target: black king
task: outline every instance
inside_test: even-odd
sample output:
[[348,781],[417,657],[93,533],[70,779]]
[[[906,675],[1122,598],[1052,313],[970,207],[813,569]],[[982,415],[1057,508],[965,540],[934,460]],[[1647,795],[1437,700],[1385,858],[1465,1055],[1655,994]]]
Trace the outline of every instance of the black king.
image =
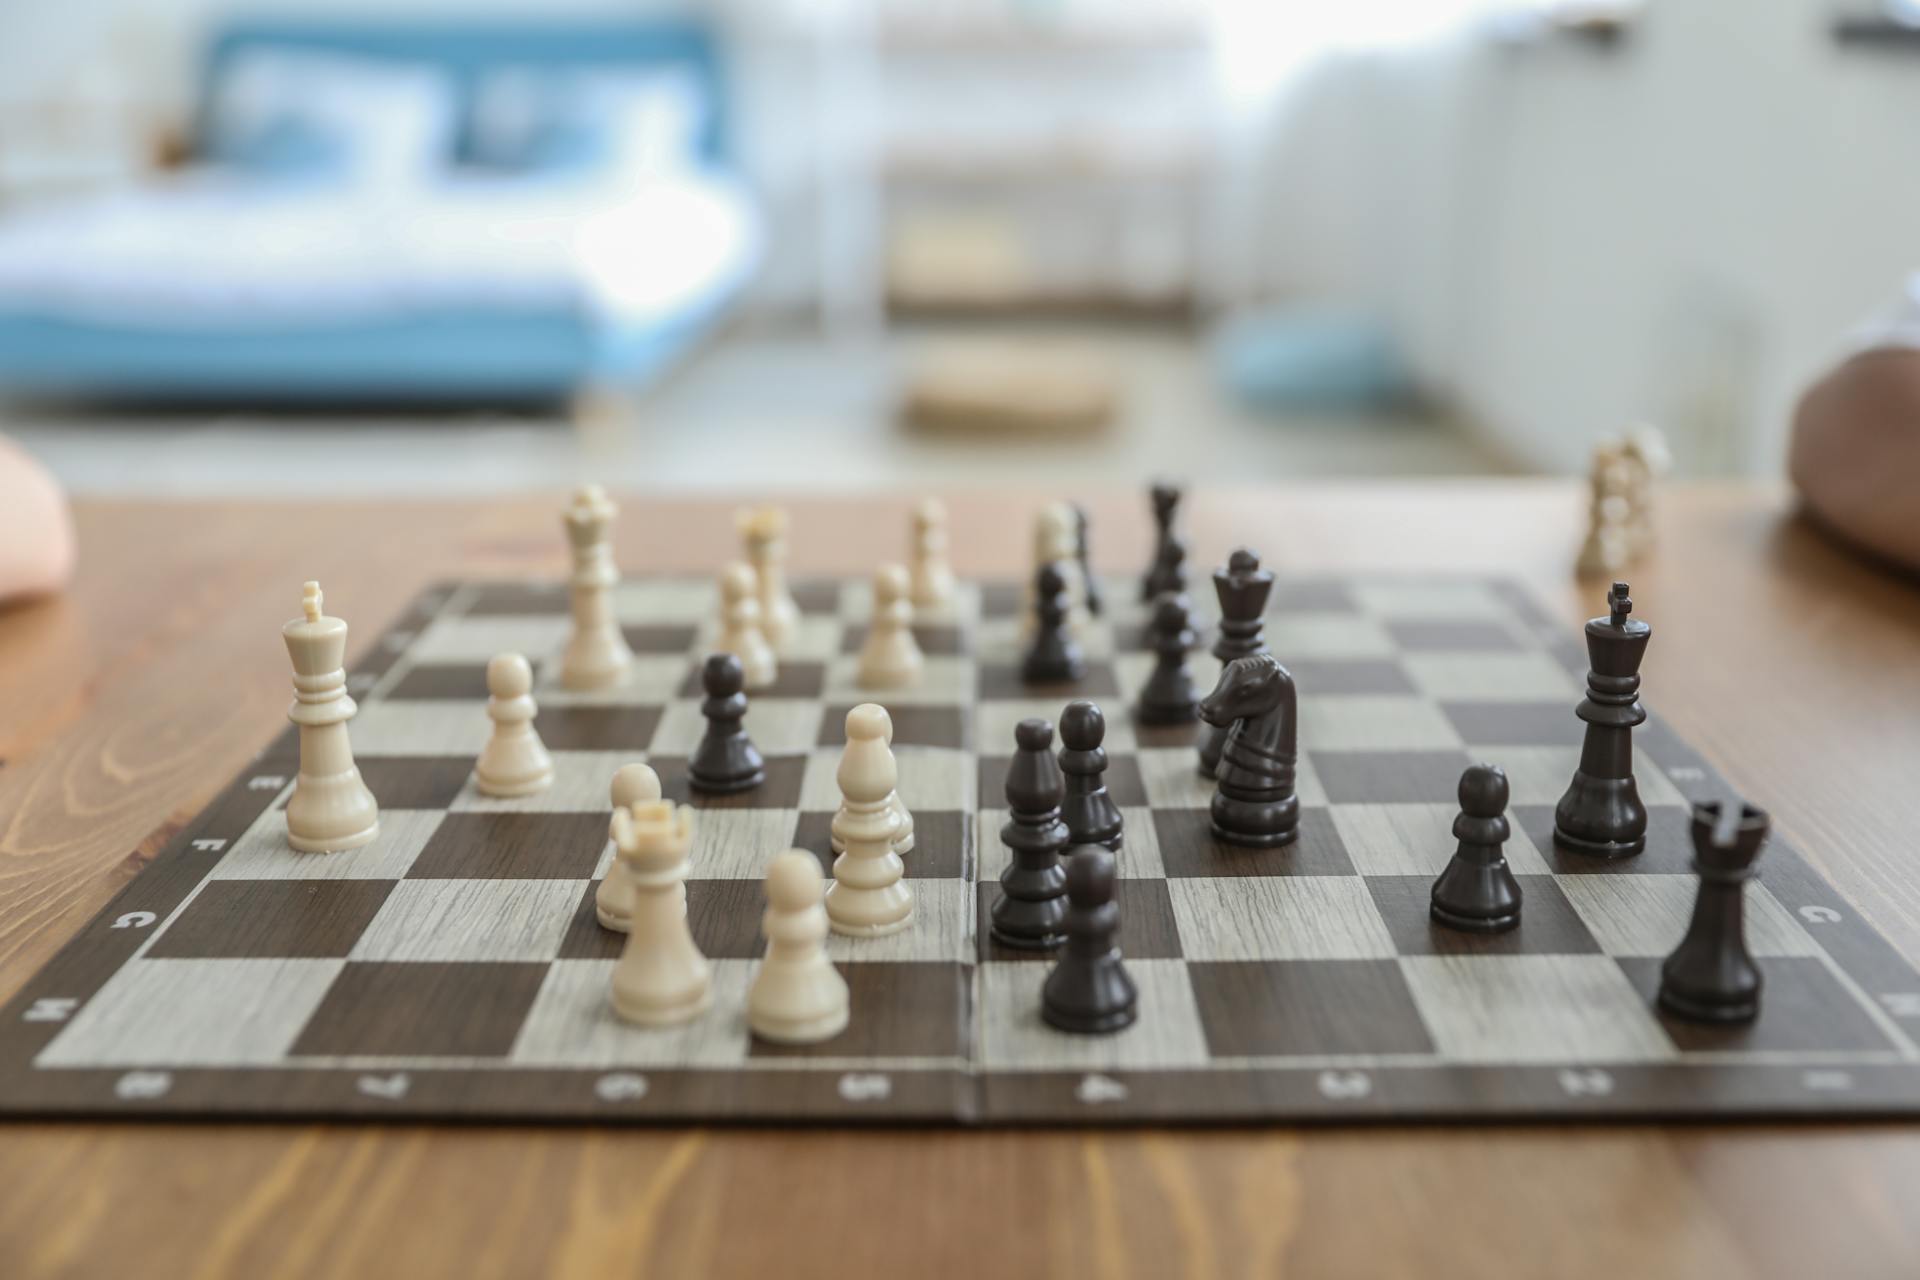
[[1608,596],[1609,616],[1592,619],[1586,624],[1585,635],[1590,661],[1586,695],[1575,712],[1586,725],[1580,764],[1555,809],[1555,843],[1570,851],[1606,859],[1625,858],[1639,853],[1645,848],[1648,814],[1639,796],[1633,774],[1631,731],[1648,718],[1639,700],[1639,669],[1652,631],[1647,623],[1630,617],[1632,606],[1627,582],[1615,582]]

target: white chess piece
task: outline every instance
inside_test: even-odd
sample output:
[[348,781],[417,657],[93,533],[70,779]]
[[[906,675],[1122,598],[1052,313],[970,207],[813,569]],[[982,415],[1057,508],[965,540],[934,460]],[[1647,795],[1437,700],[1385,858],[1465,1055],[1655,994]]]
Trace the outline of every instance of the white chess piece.
[[301,852],[337,852],[363,847],[378,835],[378,805],[355,765],[347,728],[358,707],[347,691],[343,661],[348,630],[345,621],[323,615],[323,594],[317,582],[308,581],[303,588],[303,616],[283,625],[283,636],[294,670],[293,680],[296,696],[287,713],[299,730],[300,761],[295,787],[285,809],[289,845]]
[[1589,477],[1588,531],[1577,560],[1576,571],[1584,575],[1607,576],[1624,572],[1633,557],[1628,525],[1631,514],[1627,492],[1631,479],[1622,448],[1617,441],[1603,441],[1593,452]]
[[899,932],[910,925],[915,908],[911,888],[903,881],[904,865],[892,846],[899,824],[889,800],[897,785],[897,767],[885,739],[886,715],[877,705],[869,703],[854,707],[846,717],[846,744],[835,776],[844,800],[832,823],[832,834],[840,839],[843,849],[833,863],[834,880],[824,899],[833,932],[859,937],[877,937]]
[[859,654],[856,669],[856,683],[864,689],[896,689],[910,687],[920,682],[924,668],[924,660],[911,628],[912,606],[907,598],[908,578],[905,569],[897,565],[884,565],[873,575],[873,604],[868,633]]
[[622,1019],[644,1026],[665,1026],[686,1022],[706,1011],[712,1005],[711,967],[692,939],[682,899],[692,835],[692,809],[665,801],[648,801],[613,814],[612,832],[619,858],[625,863],[635,891],[628,939],[611,978],[611,1003]]
[[[596,915],[601,925],[612,932],[629,932],[636,890],[626,863],[616,855],[596,892]],[[662,790],[657,773],[645,763],[630,763],[617,770],[610,785],[610,798],[613,811],[631,810],[635,805],[661,800]],[[608,833],[611,840],[612,822]]]
[[722,619],[720,631],[712,651],[732,653],[741,660],[745,687],[749,691],[761,690],[773,685],[777,677],[776,657],[762,630],[762,606],[757,596],[758,584],[754,570],[745,562],[732,562],[723,570],[720,581]]
[[488,664],[486,675],[489,692],[487,711],[495,726],[474,767],[475,788],[483,795],[506,798],[535,794],[549,786],[554,778],[552,760],[533,725],[538,708],[531,695],[532,671],[527,659],[518,653],[497,654]]
[[823,904],[823,878],[817,860],[806,851],[794,850],[777,856],[769,867],[765,883],[768,905],[761,922],[768,950],[747,992],[747,1023],[754,1034],[770,1042],[793,1044],[818,1043],[838,1035],[848,1025],[850,1005],[848,985],[829,960],[825,944],[830,925]]
[[1627,510],[1626,530],[1630,558],[1636,562],[1653,552],[1657,537],[1653,513],[1653,499],[1657,482],[1668,473],[1672,465],[1672,456],[1663,433],[1651,425],[1643,425],[1628,432],[1621,454],[1628,465],[1629,476],[1626,488]]
[[921,502],[914,510],[911,517],[910,600],[916,609],[937,610],[950,607],[954,598],[955,580],[948,560],[949,538],[946,508],[939,500],[930,498]]
[[562,659],[560,684],[571,690],[594,690],[617,686],[627,675],[633,656],[613,615],[611,594],[620,577],[611,550],[610,525],[618,510],[599,486],[591,485],[580,488],[562,515],[573,559],[570,587],[572,631]]
[[[915,827],[913,817],[896,789],[889,796],[889,808],[895,813],[898,823],[893,843],[894,851],[903,856],[911,852],[915,843]],[[863,704],[876,708],[885,719],[884,741],[891,747],[894,735],[894,730],[890,715],[880,704]],[[844,851],[844,844],[836,832],[830,835],[830,846],[833,853],[838,854]]]
[[740,510],[736,519],[746,550],[747,558],[757,575],[761,607],[761,630],[776,654],[787,653],[799,627],[800,611],[788,588],[785,575],[787,513],[777,506]]

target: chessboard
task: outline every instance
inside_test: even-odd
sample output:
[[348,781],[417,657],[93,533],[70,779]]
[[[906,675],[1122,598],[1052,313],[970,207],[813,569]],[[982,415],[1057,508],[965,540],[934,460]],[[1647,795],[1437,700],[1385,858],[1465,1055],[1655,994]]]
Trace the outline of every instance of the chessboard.
[[[364,849],[316,856],[288,848],[282,811],[297,767],[296,737],[283,733],[0,1013],[0,1112],[14,1116],[424,1118],[473,1120],[1064,1123],[1920,1115],[1920,976],[1776,833],[1747,889],[1747,938],[1766,979],[1761,1017],[1747,1028],[1712,1028],[1671,1019],[1655,1004],[1660,962],[1684,933],[1696,886],[1687,834],[1690,803],[1733,793],[1657,716],[1635,734],[1638,787],[1652,815],[1644,854],[1601,864],[1555,850],[1551,816],[1580,752],[1583,646],[1511,583],[1486,579],[1282,577],[1270,601],[1265,635],[1299,686],[1301,838],[1284,849],[1242,850],[1212,840],[1190,729],[1138,730],[1125,709],[1150,667],[1135,583],[1109,583],[1087,636],[1088,674],[1072,688],[1032,690],[1018,679],[1019,587],[965,583],[950,613],[915,621],[927,668],[920,687],[889,697],[901,795],[915,815],[917,844],[904,860],[918,906],[912,929],[880,940],[830,939],[851,991],[852,1024],[825,1044],[777,1047],[749,1036],[742,1007],[761,943],[762,874],[771,855],[795,846],[827,859],[844,720],[870,597],[865,582],[795,582],[803,622],[775,686],[753,697],[746,727],[769,760],[765,784],[739,797],[689,795],[684,764],[700,732],[697,674],[716,606],[711,582],[645,578],[616,587],[613,605],[636,657],[629,681],[613,693],[567,694],[553,679],[569,623],[563,583],[469,582],[429,588],[350,672],[357,763],[381,806],[381,835]],[[1107,709],[1108,786],[1124,814],[1120,943],[1140,996],[1138,1022],[1107,1037],[1056,1033],[1038,1015],[1047,954],[999,949],[984,926],[1004,863],[1002,788],[1017,720],[1058,714],[1068,698],[1091,697]],[[608,980],[623,939],[596,924],[593,892],[609,866],[608,778],[634,759],[654,765],[669,797],[697,807],[687,918],[715,974],[713,1011],[678,1030],[642,1030],[614,1018]],[[1452,852],[1457,780],[1476,759],[1501,764],[1511,782],[1509,860],[1525,890],[1524,922],[1510,934],[1469,937],[1429,922],[1428,888]],[[481,797],[470,772],[487,734],[485,662],[500,651],[524,652],[539,669],[537,728],[556,761],[552,787],[518,801]],[[1658,599],[1639,602],[1660,646]],[[1201,652],[1194,663],[1203,690],[1218,670]]]

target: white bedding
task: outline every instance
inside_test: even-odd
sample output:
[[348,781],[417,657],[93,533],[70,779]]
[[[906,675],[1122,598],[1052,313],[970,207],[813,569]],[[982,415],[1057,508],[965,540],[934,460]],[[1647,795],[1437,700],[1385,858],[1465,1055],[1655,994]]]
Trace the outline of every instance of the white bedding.
[[43,207],[0,218],[0,312],[31,312],[126,326],[167,328],[328,325],[431,309],[488,308],[539,310],[579,307],[624,325],[666,316],[742,276],[758,258],[761,232],[752,204],[734,182],[710,175],[677,174],[618,184],[576,179],[533,180],[459,176],[426,187],[357,189],[274,183],[209,171],[85,203]]

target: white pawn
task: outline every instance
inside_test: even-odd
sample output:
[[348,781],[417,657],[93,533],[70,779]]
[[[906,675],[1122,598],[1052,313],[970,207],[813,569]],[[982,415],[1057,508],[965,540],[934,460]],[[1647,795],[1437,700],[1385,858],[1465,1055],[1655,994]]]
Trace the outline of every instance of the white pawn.
[[889,564],[877,569],[872,584],[873,604],[869,630],[858,657],[856,679],[859,687],[873,689],[895,689],[913,686],[920,681],[924,667],[924,660],[911,628],[913,610],[908,598],[908,578],[904,567]]
[[745,688],[750,691],[764,689],[772,685],[777,677],[776,657],[761,628],[762,608],[757,595],[758,585],[754,570],[745,562],[732,562],[724,570],[720,578],[722,627],[712,650],[735,654],[742,663]]
[[487,682],[490,696],[486,711],[495,727],[475,766],[475,784],[481,794],[503,798],[529,795],[547,788],[553,780],[553,762],[533,725],[538,708],[530,693],[533,672],[526,658],[516,653],[497,654],[487,665]]
[[939,500],[928,498],[916,507],[911,517],[910,598],[915,608],[942,609],[951,605],[955,587],[955,579],[948,561],[949,540],[946,509]]
[[774,1043],[799,1044],[815,1043],[836,1037],[848,1024],[850,1005],[848,984],[829,960],[824,943],[830,928],[823,904],[823,877],[815,857],[798,849],[775,857],[766,876],[767,907],[762,924],[768,950],[747,992],[747,1023],[754,1034]]
[[892,843],[900,825],[889,799],[897,784],[897,769],[885,736],[887,721],[883,709],[871,703],[853,707],[846,719],[846,744],[835,776],[844,800],[832,823],[831,832],[843,846],[833,865],[834,881],[825,894],[825,906],[834,932],[857,937],[878,937],[906,929],[914,916],[914,896],[903,880],[904,866]]
[[622,1019],[644,1026],[664,1026],[687,1022],[707,1010],[712,1002],[710,965],[694,943],[686,918],[683,897],[692,833],[692,809],[665,801],[650,801],[613,813],[612,835],[635,891],[628,940],[611,978],[611,1003]]
[[[895,813],[899,824],[893,843],[894,851],[903,856],[912,851],[915,841],[914,819],[895,788],[889,798],[889,807]],[[893,741],[894,731],[890,713],[878,704],[865,704],[875,707],[885,719],[885,740],[890,748]],[[844,851],[844,845],[837,834],[830,834],[830,845],[832,852],[836,854]]]
[[761,607],[761,628],[766,639],[777,654],[787,652],[799,627],[800,611],[786,584],[785,571],[787,514],[783,508],[763,507],[756,509],[744,509],[737,513],[736,522],[745,544],[747,558],[756,573]]
[[[629,931],[636,890],[625,862],[616,856],[596,892],[596,915],[601,925],[612,931],[624,933]],[[662,788],[656,772],[645,763],[630,763],[616,771],[610,786],[610,797],[613,810],[617,813],[661,798]]]

